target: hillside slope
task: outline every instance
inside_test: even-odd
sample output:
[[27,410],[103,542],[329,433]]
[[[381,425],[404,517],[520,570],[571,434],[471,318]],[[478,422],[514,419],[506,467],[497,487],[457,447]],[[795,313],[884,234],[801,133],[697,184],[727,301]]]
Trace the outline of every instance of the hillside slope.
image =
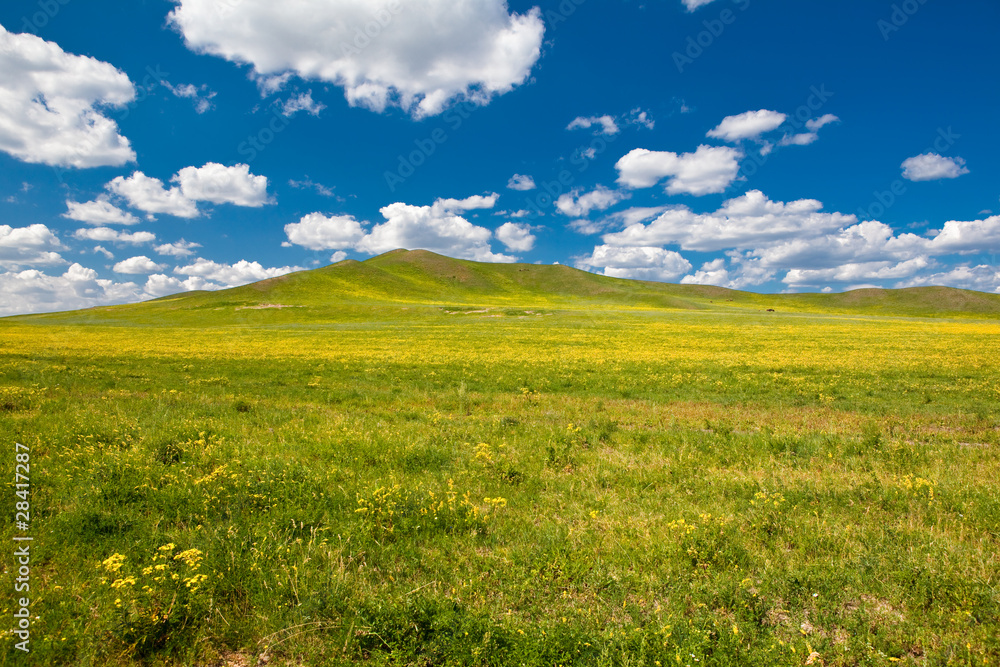
[[474,309],[652,309],[833,314],[884,315],[911,317],[971,317],[1000,319],[1000,295],[937,287],[913,288],[897,290],[864,289],[838,294],[757,294],[710,286],[682,285],[611,278],[560,265],[494,264],[454,259],[423,250],[395,250],[362,262],[347,260],[322,268],[296,273],[218,292],[190,292],[136,304],[13,318],[25,322],[164,324],[200,326],[234,323],[259,324],[363,320],[384,311],[403,309],[437,316],[449,307],[467,311]]

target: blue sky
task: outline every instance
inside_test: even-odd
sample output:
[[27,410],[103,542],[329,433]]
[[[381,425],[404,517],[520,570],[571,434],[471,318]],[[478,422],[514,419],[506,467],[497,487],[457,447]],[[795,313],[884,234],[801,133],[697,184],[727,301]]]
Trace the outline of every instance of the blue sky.
[[761,292],[822,291],[938,284],[1000,292],[1000,133],[997,129],[1000,7],[994,0],[807,3],[782,0],[569,0],[538,2],[410,0],[302,0],[294,5],[266,0],[9,0],[0,7],[0,306],[0,315],[136,301],[191,289],[217,289],[406,246],[481,261],[557,262],[612,276],[719,285]]

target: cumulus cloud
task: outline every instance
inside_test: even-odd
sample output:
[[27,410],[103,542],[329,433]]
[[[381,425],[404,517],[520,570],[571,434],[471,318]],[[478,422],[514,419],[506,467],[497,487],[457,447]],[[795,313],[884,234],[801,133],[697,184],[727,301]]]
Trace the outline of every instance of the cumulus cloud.
[[821,212],[822,203],[815,200],[801,200],[787,203],[770,201],[761,191],[753,190],[739,197],[726,201],[718,211],[708,214],[698,214],[686,207],[672,207],[648,224],[636,223],[628,225],[624,230],[603,236],[604,243],[620,246],[646,246],[675,244],[686,250],[711,251],[738,248],[754,248],[764,244],[805,235],[813,237],[825,231],[834,231],[857,220],[853,215]]
[[98,197],[98,199],[90,202],[81,203],[67,200],[67,211],[62,217],[90,224],[101,225],[132,225],[137,224],[141,221],[132,214],[122,210],[115,206],[105,197]]
[[606,245],[596,246],[590,256],[577,260],[577,266],[584,269],[603,268],[603,274],[612,277],[664,281],[675,280],[693,268],[689,261],[676,252],[657,247],[618,247]]
[[895,284],[896,288],[922,286],[935,286],[942,285],[980,291],[1000,293],[1000,267],[993,265],[961,265],[946,271],[912,277]]
[[493,231],[468,222],[460,213],[471,210],[493,208],[499,195],[492,193],[460,199],[439,199],[429,206],[416,206],[398,202],[379,209],[386,221],[366,229],[369,223],[362,223],[350,216],[325,216],[316,212],[305,216],[297,223],[286,225],[287,245],[298,245],[315,250],[343,250],[352,249],[369,254],[378,254],[399,248],[428,250],[453,257],[493,262],[514,262],[516,257],[494,253],[490,247]]
[[36,223],[26,227],[14,228],[8,225],[0,225],[0,267],[7,269],[16,269],[24,267],[61,265],[67,263],[58,252],[67,249],[45,224]]
[[159,255],[178,257],[186,257],[194,254],[193,249],[202,247],[199,243],[189,242],[182,239],[173,243],[156,246],[154,249]]
[[184,167],[170,181],[175,184],[168,190],[160,179],[150,177],[138,170],[128,177],[117,177],[105,186],[109,191],[126,200],[131,207],[152,214],[161,213],[189,219],[201,216],[196,202],[204,201],[216,204],[231,204],[243,207],[260,207],[270,202],[267,191],[268,181],[267,177],[251,174],[247,164],[239,164],[229,167],[216,163],[210,162],[201,167]]
[[149,232],[140,232],[128,233],[116,230],[106,227],[100,227],[89,229],[79,229],[74,232],[73,237],[79,240],[88,240],[102,242],[110,242],[122,244],[139,245],[153,242],[156,238],[154,234]]
[[279,268],[265,268],[258,262],[250,262],[246,260],[241,260],[234,264],[219,263],[198,257],[192,264],[175,268],[173,273],[195,279],[186,283],[190,289],[216,289],[234,287],[291,273],[306,270],[296,266],[287,266]]
[[779,141],[779,145],[784,146],[789,146],[793,145],[802,146],[809,145],[815,142],[818,138],[818,134],[811,132],[786,135]]
[[931,260],[922,256],[899,262],[884,261],[876,262],[849,262],[835,267],[823,269],[791,269],[781,281],[792,286],[815,285],[832,282],[847,283],[857,283],[861,281],[901,279],[910,277],[931,265]]
[[328,197],[336,197],[336,195],[333,188],[324,185],[313,181],[307,176],[304,180],[298,181],[299,180],[289,179],[288,184],[292,187],[298,189],[311,189],[321,196]]
[[183,36],[189,49],[215,55],[236,63],[252,65],[254,75],[273,90],[283,84],[292,72],[303,79],[327,81],[343,88],[348,102],[380,112],[388,106],[398,106],[418,118],[441,113],[451,101],[462,98],[480,105],[526,81],[539,55],[545,25],[537,7],[524,14],[509,14],[505,0],[484,0],[457,6],[446,0],[421,0],[417,3],[377,0],[302,0],[291,4],[260,0],[242,0],[237,4],[205,0],[176,0],[178,6],[170,14],[169,21]]
[[593,210],[602,211],[627,198],[629,193],[613,190],[606,187],[599,185],[592,191],[581,194],[580,190],[576,189],[559,197],[556,202],[557,209],[566,216],[575,217],[585,217]]
[[534,179],[528,175],[515,174],[508,180],[507,188],[517,191],[527,191],[535,189],[536,185]]
[[528,252],[533,249],[536,238],[531,232],[530,225],[507,222],[497,229],[495,233],[496,237],[509,251],[518,252]]
[[696,9],[702,6],[709,4],[715,0],[681,0],[689,12],[692,12]]
[[122,108],[135,98],[135,90],[127,76],[110,64],[88,57],[68,54],[57,45],[30,34],[14,34],[0,27],[0,149],[25,162],[67,167],[86,168],[104,166],[119,166],[136,159],[128,140],[120,134],[117,124],[103,114],[106,108]]
[[647,111],[645,111],[640,108],[635,108],[630,113],[627,119],[628,123],[641,126],[647,129],[654,129],[656,123],[650,117]]
[[132,282],[120,283],[100,279],[95,271],[74,262],[62,276],[50,276],[38,270],[29,270],[0,274],[0,315],[9,315],[51,312],[138,301],[142,296],[142,290]]
[[970,172],[965,166],[965,160],[959,157],[951,158],[932,153],[928,153],[909,158],[902,163],[903,177],[912,181],[926,181],[942,179],[953,179]]
[[718,258],[704,263],[699,270],[682,278],[680,282],[684,284],[711,285],[733,289],[744,289],[762,284],[774,279],[775,271],[767,269],[758,262],[748,258],[742,257],[737,253],[727,253],[731,259],[728,265],[725,258]]
[[587,129],[599,125],[600,129],[598,133],[610,136],[617,134],[620,130],[616,122],[615,118],[609,115],[601,115],[603,116],[582,117],[578,117],[571,121],[567,127],[566,130],[581,129]]
[[365,232],[360,222],[352,216],[325,216],[319,213],[311,213],[301,218],[300,222],[287,224],[284,228],[290,243],[314,250],[338,250],[355,247],[365,236]]
[[213,108],[213,104],[211,100],[218,94],[208,89],[207,84],[197,87],[192,84],[186,84],[174,85],[164,79],[162,83],[175,97],[191,99],[195,107],[196,113],[201,114],[205,113]]
[[312,99],[312,90],[293,96],[281,103],[281,111],[284,116],[291,117],[300,111],[304,111],[309,114],[317,117],[321,111],[327,107],[324,104],[316,102]]
[[161,180],[147,176],[139,170],[128,177],[118,177],[107,184],[108,190],[126,200],[131,207],[152,214],[157,213],[190,219],[200,215],[196,204],[188,198],[176,187],[167,190]]
[[727,117],[715,128],[707,133],[707,137],[720,139],[730,142],[736,142],[746,139],[754,139],[765,133],[775,130],[786,121],[788,115],[774,111],[763,109],[756,111],[749,111],[742,114]]
[[113,271],[117,273],[130,274],[149,274],[161,271],[165,268],[165,265],[155,263],[146,256],[135,256],[117,263],[113,266]]
[[617,182],[630,188],[651,188],[664,178],[669,178],[666,189],[669,194],[691,194],[697,196],[723,192],[737,178],[739,171],[739,159],[743,156],[739,150],[729,147],[714,147],[702,145],[693,153],[656,152],[641,148],[633,150],[621,158],[616,165],[619,175]]
[[243,207],[260,207],[268,203],[267,187],[269,182],[266,177],[251,174],[248,164],[239,164],[229,167],[216,163],[210,162],[199,168],[191,166],[181,169],[172,180],[179,184],[180,190],[184,197],[193,201],[205,201],[216,204],[231,204]]
[[470,202],[466,200],[439,200],[431,206],[415,206],[397,202],[379,210],[387,222],[375,226],[358,245],[358,249],[371,254],[379,254],[396,248],[425,249],[454,257],[490,262],[514,262],[516,257],[494,253],[489,244],[493,233],[488,229],[474,225],[457,213],[467,210],[470,204],[486,202]]

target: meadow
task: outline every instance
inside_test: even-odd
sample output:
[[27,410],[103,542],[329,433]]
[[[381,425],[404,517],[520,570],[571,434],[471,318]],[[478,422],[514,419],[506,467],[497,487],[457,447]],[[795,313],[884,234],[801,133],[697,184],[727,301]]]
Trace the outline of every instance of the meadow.
[[[647,665],[1000,665],[1000,460],[1000,321],[995,316],[913,317],[823,312],[808,303],[768,314],[753,296],[698,295],[702,308],[564,301],[473,296],[450,303],[345,301],[329,311],[232,305],[255,291],[236,292],[64,315],[0,320],[0,432],[7,462],[0,536],[13,545],[15,442],[31,448],[31,654],[18,651],[11,631],[15,569],[8,554],[0,581],[4,641],[0,665]],[[294,304],[292,296],[258,291],[256,304]]]

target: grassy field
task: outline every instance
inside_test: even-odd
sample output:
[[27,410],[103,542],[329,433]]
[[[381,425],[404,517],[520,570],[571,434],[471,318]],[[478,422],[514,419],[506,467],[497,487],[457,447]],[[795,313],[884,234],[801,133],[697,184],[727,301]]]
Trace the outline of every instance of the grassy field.
[[[0,533],[8,548],[0,583],[4,641],[0,664],[65,665],[683,665],[1000,665],[1000,459],[1000,297],[947,290],[780,296],[617,281],[558,267],[488,266],[417,253],[395,253],[215,294],[192,294],[142,305],[0,320],[0,433],[8,462]],[[30,447],[31,654],[14,649],[15,565],[15,442]]]

